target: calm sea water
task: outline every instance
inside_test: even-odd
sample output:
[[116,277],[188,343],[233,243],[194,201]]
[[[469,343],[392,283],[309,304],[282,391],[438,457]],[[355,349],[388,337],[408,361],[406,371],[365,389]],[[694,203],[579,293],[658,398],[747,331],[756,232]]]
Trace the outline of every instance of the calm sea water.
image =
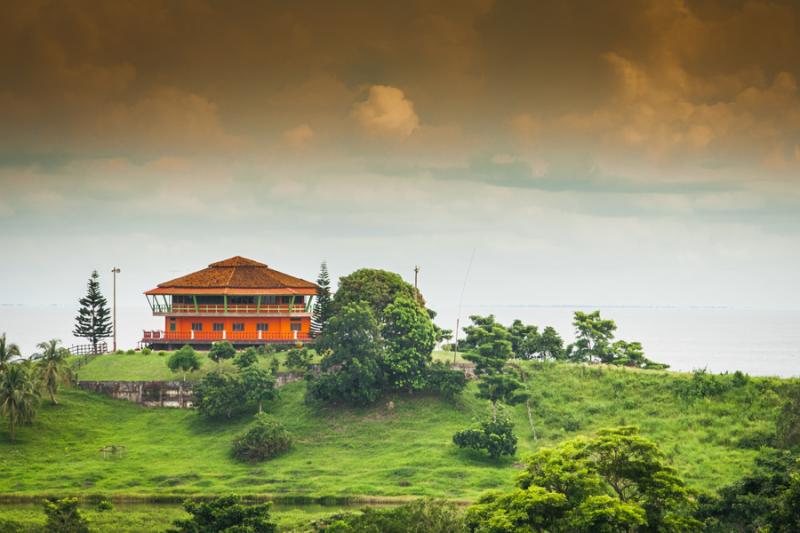
[[[755,310],[716,308],[600,308],[603,316],[614,319],[618,325],[617,337],[630,341],[637,340],[643,343],[647,356],[657,361],[669,364],[676,370],[708,369],[717,372],[740,370],[755,375],[800,376],[800,310]],[[36,343],[49,338],[59,338],[67,345],[86,342],[72,337],[75,309],[57,306],[45,307],[0,306],[0,332],[7,332],[9,339],[19,344],[25,354],[34,352]],[[578,307],[466,306],[461,311],[461,326],[468,325],[468,315],[494,313],[498,320],[507,324],[516,318],[543,327],[549,325],[555,327],[569,342],[573,337],[572,314]],[[147,307],[118,309],[118,345],[125,349],[135,347],[143,329],[163,329],[163,319],[152,317]],[[458,312],[457,308],[439,308],[437,322],[443,327],[454,329]]]

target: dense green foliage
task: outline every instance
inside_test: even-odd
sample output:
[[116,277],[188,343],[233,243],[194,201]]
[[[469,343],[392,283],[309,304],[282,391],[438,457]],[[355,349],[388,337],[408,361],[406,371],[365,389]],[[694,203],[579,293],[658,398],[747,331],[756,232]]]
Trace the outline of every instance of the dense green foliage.
[[766,531],[778,533],[800,532],[800,455],[787,451],[765,450],[756,459],[754,469],[735,482],[721,489],[718,495],[706,495],[700,499],[701,505],[696,517],[704,521],[708,531],[721,533],[732,531]]
[[107,301],[100,291],[98,271],[93,271],[87,283],[87,294],[79,300],[80,307],[75,322],[73,333],[75,337],[87,339],[93,345],[93,352],[97,354],[97,344],[102,339],[113,335],[110,312],[107,306]]
[[8,342],[6,337],[6,333],[3,333],[0,337],[0,371],[11,362],[12,357],[21,356],[20,350],[17,344]]
[[258,361],[258,354],[255,348],[249,347],[236,354],[233,362],[238,368],[243,369],[243,368],[255,365]]
[[785,448],[800,447],[800,385],[795,385],[789,389],[786,395],[786,401],[778,417],[776,436],[778,446]]
[[313,357],[313,353],[307,348],[293,348],[288,351],[286,355],[286,366],[291,370],[297,372],[304,372],[308,371],[312,363]]
[[233,454],[238,460],[253,462],[258,462],[275,457],[288,450],[292,443],[291,437],[281,423],[263,414],[257,414],[253,424],[233,441]]
[[517,439],[513,434],[513,424],[511,420],[501,414],[481,421],[474,427],[457,432],[453,436],[453,443],[462,448],[468,448],[485,451],[494,459],[498,459],[503,455],[513,456],[516,452],[517,446]]
[[63,533],[89,533],[89,525],[87,521],[81,514],[78,507],[78,500],[75,498],[65,498],[61,499],[48,499],[43,502],[45,515],[46,515],[45,531]]
[[425,372],[432,359],[431,355],[435,342],[434,326],[427,311],[413,299],[401,294],[384,309],[384,323],[380,333],[385,342],[385,352],[383,361],[389,386],[395,389],[419,390],[425,387]]
[[342,306],[329,321],[325,330],[318,343],[318,349],[329,351],[320,364],[324,373],[309,380],[309,399],[327,402],[343,402],[358,405],[364,405],[374,402],[383,392],[385,381],[382,365],[383,351],[378,324],[370,307],[363,302]]
[[243,413],[257,409],[259,413],[263,411],[263,403],[276,398],[275,380],[271,373],[255,366],[248,366],[237,372],[225,371],[218,371],[207,374],[194,388],[194,406],[200,414],[209,417],[223,417],[230,418],[235,414]]
[[188,500],[184,505],[185,509],[192,517],[174,521],[174,528],[169,530],[170,533],[272,533],[277,531],[276,525],[270,521],[270,503],[258,504],[245,504],[239,496],[230,495],[205,502]]
[[222,340],[224,341],[218,341],[213,343],[209,351],[208,355],[210,359],[218,363],[223,360],[231,359],[236,356],[236,351],[232,344],[228,341]]
[[59,346],[60,342],[57,338],[37,344],[40,352],[30,358],[36,362],[36,371],[42,384],[50,397],[51,401],[54,405],[58,403],[56,397],[60,383],[68,382],[71,375],[68,359],[70,355],[69,350]]
[[10,439],[15,441],[17,428],[21,425],[31,424],[35,416],[39,398],[39,391],[30,363],[26,362],[15,362],[4,367],[0,373],[0,416],[7,419],[8,423]]
[[187,372],[192,372],[200,368],[200,361],[198,356],[194,349],[189,345],[185,345],[171,355],[167,361],[168,368],[173,372],[183,372],[183,379],[185,382]]
[[368,304],[375,318],[379,323],[383,323],[384,311],[398,296],[406,296],[424,306],[424,299],[417,293],[412,285],[404,281],[399,274],[382,270],[372,269],[361,269],[340,278],[338,288],[333,303],[333,315],[340,313],[346,306],[364,302]]
[[312,315],[312,330],[315,335],[321,334],[332,314],[332,300],[329,275],[326,261],[322,261],[317,281],[318,289]]
[[465,388],[467,384],[466,377],[462,369],[452,369],[449,364],[444,363],[441,361],[435,361],[425,369],[424,380],[424,387],[426,391],[448,399],[453,399],[459,396]]
[[359,513],[348,513],[336,515],[326,519],[313,522],[311,529],[314,533],[456,533],[464,532],[464,525],[461,510],[451,503],[444,500],[426,499],[420,499],[406,504],[391,508],[365,508]]
[[529,459],[525,472],[517,478],[517,489],[509,493],[489,493],[467,512],[467,523],[471,531],[479,532],[502,531],[514,532],[518,531],[621,532],[683,532],[700,531],[701,523],[692,517],[695,505],[692,495],[655,443],[640,436],[634,427],[600,430],[593,438],[582,437],[565,442],[556,448],[540,450]]

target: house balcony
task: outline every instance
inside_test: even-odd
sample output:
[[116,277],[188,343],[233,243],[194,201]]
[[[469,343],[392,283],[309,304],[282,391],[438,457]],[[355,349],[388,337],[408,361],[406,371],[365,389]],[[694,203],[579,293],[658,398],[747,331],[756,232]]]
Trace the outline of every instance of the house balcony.
[[310,312],[305,305],[275,304],[264,304],[260,305],[248,304],[199,304],[167,304],[151,303],[153,315],[158,316],[273,316],[309,316]]
[[301,341],[306,342],[313,340],[308,332],[295,331],[283,332],[271,332],[267,331],[247,332],[214,331],[206,332],[199,331],[177,332],[171,332],[160,330],[144,330],[141,344],[186,343],[209,343],[217,341],[226,340],[232,343],[280,343]]

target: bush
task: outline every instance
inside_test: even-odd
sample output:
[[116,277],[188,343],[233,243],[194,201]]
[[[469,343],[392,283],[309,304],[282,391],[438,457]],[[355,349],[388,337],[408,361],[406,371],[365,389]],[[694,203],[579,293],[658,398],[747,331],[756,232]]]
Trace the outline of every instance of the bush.
[[296,371],[306,371],[310,368],[312,356],[312,353],[306,348],[298,349],[294,348],[287,351],[286,366],[290,369]]
[[158,354],[159,356],[163,356],[167,354],[166,353],[165,351],[159,351]]
[[44,510],[46,517],[45,531],[50,531],[62,533],[89,533],[88,521],[82,517],[78,508],[78,500],[75,498],[65,498],[60,500],[54,499],[48,499],[44,501]]
[[466,377],[463,371],[458,369],[452,369],[446,364],[440,361],[436,361],[426,368],[425,373],[425,390],[451,400],[461,394],[466,386],[467,382]]
[[290,435],[280,423],[263,414],[258,414],[254,424],[248,430],[233,441],[233,455],[239,460],[251,462],[257,462],[272,458],[286,451],[291,447],[292,441]]
[[136,351],[134,349],[130,349],[125,353],[128,355],[135,355]]
[[410,531],[417,533],[459,533],[465,531],[462,514],[455,504],[443,500],[427,499],[421,499],[393,508],[364,508],[360,514],[346,513],[340,514],[312,523],[311,528],[316,533],[357,532],[406,533]]
[[236,354],[236,350],[230,342],[226,341],[219,341],[213,343],[208,355],[210,359],[218,363],[224,359],[232,359]]
[[146,347],[141,350],[141,354],[144,355],[148,355],[152,354],[152,350],[150,348]]
[[266,371],[255,366],[249,366],[238,372],[223,372],[215,371],[208,374],[194,387],[194,406],[201,415],[214,418],[223,416],[229,418],[238,413],[257,410],[262,411],[264,401],[272,400],[277,397],[274,378]]
[[497,459],[504,455],[514,456],[516,449],[517,439],[513,434],[513,424],[509,419],[499,414],[496,420],[488,419],[480,422],[477,427],[460,431],[453,435],[453,443],[462,448],[471,448],[477,450],[485,450],[492,458]]
[[265,344],[257,347],[256,349],[258,356],[264,356],[274,354],[276,350],[275,346],[270,344]]
[[254,364],[258,361],[258,356],[256,351],[254,348],[250,347],[241,352],[235,356],[234,360],[234,364],[240,368],[244,368],[250,366]]
[[174,529],[170,529],[169,533],[229,532],[252,533],[273,533],[277,530],[277,526],[269,521],[271,503],[249,505],[242,503],[241,497],[233,495],[219,498],[206,502],[198,502],[189,500],[184,503],[184,508],[191,516],[187,519],[173,521]]
[[112,511],[114,507],[112,502],[104,497],[98,502],[96,506],[96,510],[100,512]]
[[676,395],[687,401],[691,401],[720,395],[727,391],[731,388],[731,380],[726,376],[712,374],[704,370],[693,370],[692,379],[676,381],[673,386]]

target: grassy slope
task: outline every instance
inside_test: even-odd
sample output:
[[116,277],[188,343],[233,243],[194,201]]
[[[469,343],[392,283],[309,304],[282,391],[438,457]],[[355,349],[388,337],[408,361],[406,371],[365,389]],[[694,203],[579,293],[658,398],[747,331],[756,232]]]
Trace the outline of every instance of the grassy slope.
[[[449,442],[453,433],[469,424],[473,416],[486,412],[486,403],[474,398],[474,382],[456,405],[428,397],[393,397],[394,409],[388,409],[386,401],[368,409],[313,409],[303,404],[304,383],[292,383],[281,390],[281,398],[268,408],[294,433],[297,442],[291,453],[255,466],[237,463],[229,457],[230,442],[249,420],[206,422],[191,410],[151,409],[74,390],[64,392],[62,406],[44,405],[34,426],[21,429],[18,443],[9,443],[4,432],[0,439],[0,494],[36,494],[49,493],[133,495],[249,493],[282,495],[386,497],[432,495],[471,500],[487,489],[510,486],[517,469],[513,464],[538,446],[547,446],[571,437],[618,424],[637,424],[644,434],[657,441],[692,487],[712,490],[738,477],[750,464],[756,451],[738,446],[740,439],[772,428],[779,399],[766,380],[754,379],[746,388],[730,391],[721,397],[688,404],[675,398],[671,384],[687,377],[672,373],[593,368],[569,365],[545,365],[532,372],[532,385],[539,397],[536,408],[538,443],[531,438],[523,405],[512,409],[520,442],[518,457],[494,463],[476,453],[457,449]],[[108,444],[126,445],[128,454],[121,459],[103,459],[97,449]]]
[[[91,381],[98,380],[173,380],[182,378],[179,374],[173,374],[166,365],[169,355],[173,352],[166,352],[159,356],[157,351],[147,356],[138,352],[134,354],[107,354],[98,356],[85,366],[80,368],[77,373],[79,379]],[[199,379],[207,372],[217,368],[217,363],[208,359],[207,352],[197,352],[201,363],[200,370],[187,376],[191,380]],[[453,352],[434,352],[434,359],[453,361]],[[286,352],[279,352],[275,354],[281,364],[280,370],[288,370],[285,366]],[[264,368],[269,368],[270,356],[260,358],[259,364]],[[223,361],[220,365],[231,367],[231,361]],[[465,362],[459,353],[457,359],[459,363]],[[315,356],[313,361],[318,363],[319,357]]]

